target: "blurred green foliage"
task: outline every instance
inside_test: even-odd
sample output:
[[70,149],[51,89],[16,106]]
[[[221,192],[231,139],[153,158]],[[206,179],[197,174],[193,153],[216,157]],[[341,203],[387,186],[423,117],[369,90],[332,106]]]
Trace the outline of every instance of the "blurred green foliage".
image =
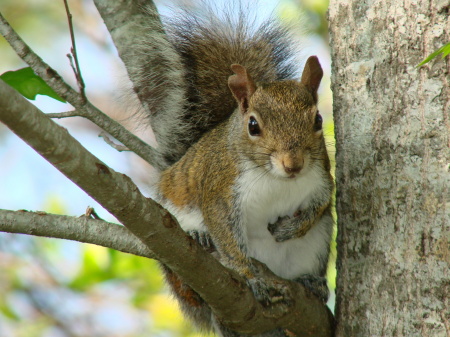
[[302,22],[301,27],[304,31],[303,34],[315,34],[328,41],[328,22],[326,18],[326,13],[328,8],[329,0],[286,0],[280,2],[280,10],[279,14],[282,19],[291,22]]
[[[27,43],[34,47],[38,45],[42,48],[50,47],[54,43],[55,37],[64,32],[68,32],[63,3],[58,1],[36,0],[26,0],[22,1],[8,0],[0,0],[0,9],[2,13],[12,26]],[[0,64],[0,72],[12,69],[9,67],[17,67],[24,64],[8,45],[5,39],[0,36],[0,46],[2,58]]]
[[[156,261],[93,245],[76,243],[60,240],[12,235],[2,235],[0,239],[0,315],[0,337],[18,336],[35,337],[51,336],[55,329],[63,336],[95,337],[106,336],[114,337],[163,336],[200,337],[183,318],[176,303],[164,288],[162,276]],[[44,204],[48,206],[44,210],[49,213],[64,213],[64,205],[53,195]],[[119,328],[112,329],[109,325],[114,325],[114,315],[110,317],[115,311],[120,312],[130,322],[129,326],[118,324]]]

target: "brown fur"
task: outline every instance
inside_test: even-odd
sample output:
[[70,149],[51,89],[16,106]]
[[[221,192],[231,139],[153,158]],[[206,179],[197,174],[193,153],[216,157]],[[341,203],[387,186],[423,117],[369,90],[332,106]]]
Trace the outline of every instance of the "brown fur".
[[[153,129],[161,156],[161,167],[166,168],[180,159],[192,145],[200,139],[202,135],[228,118],[237,105],[227,86],[227,79],[232,73],[230,65],[237,62],[250,70],[256,82],[267,82],[291,78],[295,78],[295,62],[290,62],[294,57],[296,49],[287,29],[270,19],[258,25],[249,18],[251,14],[245,9],[230,10],[224,19],[215,14],[211,8],[203,8],[203,11],[194,13],[184,7],[172,20],[167,19],[164,27],[168,34],[158,27],[150,26],[146,35],[142,37],[143,43],[137,46],[136,55],[142,59],[140,73],[135,90],[147,110],[142,111]],[[156,15],[153,11],[149,9],[149,15]]]
[[[161,200],[167,200],[178,209],[194,208],[201,211],[204,221],[222,263],[235,270],[249,280],[255,280],[257,271],[247,254],[238,194],[235,184],[246,161],[258,165],[267,165],[268,158],[275,157],[277,165],[286,170],[300,170],[306,163],[306,158],[330,169],[322,133],[314,131],[314,119],[316,115],[317,91],[322,74],[317,58],[308,63],[300,82],[292,80],[295,76],[292,41],[287,30],[269,21],[253,29],[245,11],[240,10],[237,16],[227,16],[223,21],[209,11],[205,17],[198,17],[186,11],[167,27],[170,37],[166,41],[162,31],[149,30],[148,47],[141,49],[141,54],[149,54],[151,59],[143,71],[142,79],[138,86],[143,90],[140,95],[151,110],[150,123],[157,139],[164,167],[158,187]],[[211,310],[198,294],[167,268],[163,266],[167,280],[181,304],[183,311],[198,324],[208,329],[212,326]],[[258,299],[271,302],[267,295],[277,286],[258,278],[253,290]],[[247,109],[257,118],[263,134],[255,139],[249,138]],[[305,227],[294,221],[289,230],[297,231],[296,235],[304,235],[303,230],[311,228],[313,220]],[[319,200],[310,211],[315,220],[321,216],[323,201]],[[241,74],[235,88],[227,81],[234,71]],[[281,328],[260,336],[286,336]],[[240,336],[219,325],[223,336]],[[242,82],[246,86],[243,95],[235,95]],[[238,68],[230,70],[230,64],[240,64]]]
[[[203,135],[201,139],[189,149],[181,159],[162,173],[159,188],[162,197],[180,209],[193,207],[201,211],[204,221],[220,255],[221,262],[237,271],[248,279],[254,279],[255,273],[238,229],[240,218],[237,212],[239,199],[233,188],[240,173],[241,162],[246,160],[258,163],[268,159],[260,153],[278,154],[278,160],[290,167],[298,167],[304,165],[304,153],[314,153],[309,160],[317,162],[329,171],[329,162],[322,133],[314,130],[314,122],[317,112],[315,96],[305,84],[295,81],[280,81],[260,85],[256,89],[249,90],[251,97],[244,93],[244,99],[249,99],[248,111],[244,111],[244,104],[223,122]],[[187,310],[190,315],[205,317],[205,312],[210,312],[208,306],[202,301],[197,301],[200,297],[174,275],[169,274],[168,279],[174,292],[185,308],[192,306],[192,311]],[[320,200],[302,215],[307,218],[300,224],[296,224],[296,219],[289,219],[289,230],[294,232],[294,236],[299,237],[305,235],[329,207],[332,189],[330,187],[328,200]],[[257,116],[261,129],[261,136],[253,140],[248,134],[248,120],[250,115]],[[240,92],[234,95],[238,101],[242,99],[239,86],[247,86],[245,80],[231,89]],[[324,177],[331,183],[331,175]]]

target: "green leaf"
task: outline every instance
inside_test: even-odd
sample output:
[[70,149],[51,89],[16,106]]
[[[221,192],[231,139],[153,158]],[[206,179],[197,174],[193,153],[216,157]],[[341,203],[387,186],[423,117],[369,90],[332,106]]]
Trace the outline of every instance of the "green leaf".
[[424,60],[415,67],[419,67],[427,63],[433,59],[438,55],[442,53],[442,58],[443,58],[450,54],[450,43],[447,43],[447,44],[443,46],[431,54]]
[[18,91],[25,97],[31,100],[35,100],[37,94],[48,96],[52,98],[61,102],[65,103],[66,101],[62,98],[51,88],[47,85],[43,79],[36,75],[30,67],[26,67],[15,71],[9,71],[2,74],[0,78],[9,85]]

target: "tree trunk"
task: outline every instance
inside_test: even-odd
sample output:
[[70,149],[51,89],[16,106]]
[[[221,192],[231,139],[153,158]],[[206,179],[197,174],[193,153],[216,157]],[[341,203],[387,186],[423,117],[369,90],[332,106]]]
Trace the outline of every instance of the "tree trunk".
[[443,59],[439,56],[423,67],[415,68],[426,56],[450,41],[449,2],[444,0],[428,1],[385,1],[331,0],[329,13],[332,55],[332,81],[336,134],[336,164],[338,232],[337,336],[450,336],[450,311],[449,307],[450,287],[450,207],[449,203],[450,169],[450,118],[449,57]]

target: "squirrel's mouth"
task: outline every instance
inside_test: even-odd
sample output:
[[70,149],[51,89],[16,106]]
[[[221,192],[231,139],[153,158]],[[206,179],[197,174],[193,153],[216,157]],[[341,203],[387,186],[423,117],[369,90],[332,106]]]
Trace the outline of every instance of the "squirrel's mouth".
[[300,173],[292,173],[288,174],[284,172],[280,172],[276,170],[271,170],[272,175],[273,175],[279,179],[286,181],[289,181],[294,180],[297,178],[302,174]]
[[286,180],[293,180],[299,177],[303,172],[302,173],[303,169],[301,172],[289,173],[286,172],[273,167],[274,166],[272,166],[269,171],[271,174],[279,179]]

